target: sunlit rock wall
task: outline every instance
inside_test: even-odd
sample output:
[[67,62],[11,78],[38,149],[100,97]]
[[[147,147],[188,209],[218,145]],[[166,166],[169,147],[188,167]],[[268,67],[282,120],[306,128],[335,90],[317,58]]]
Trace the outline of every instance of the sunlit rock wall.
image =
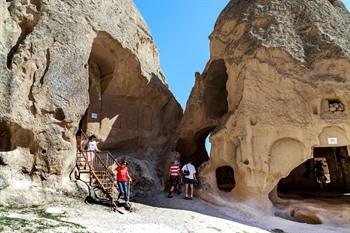
[[[202,188],[199,192],[202,197],[215,202],[215,196],[256,202],[260,205],[269,205],[268,195],[276,186],[280,179],[287,176],[292,170],[305,161],[313,157],[313,147],[337,147],[350,145],[350,52],[350,15],[341,2],[322,0],[308,1],[232,0],[223,11],[217,20],[214,31],[210,36],[210,59],[203,73],[196,75],[196,83],[192,90],[177,137],[176,149],[182,154],[184,160],[193,160],[197,166],[201,165],[200,172]],[[211,148],[210,157],[206,156],[204,145],[205,137],[210,133]],[[226,168],[226,175],[217,169],[222,167]],[[222,182],[222,178],[227,187],[218,188]],[[234,176],[229,168],[233,169]]]
[[0,148],[0,176],[3,181],[0,190],[0,203],[19,202],[35,203],[72,191],[68,176],[75,164],[76,141],[75,134],[79,127],[97,135],[101,141],[101,147],[109,149],[117,149],[123,146],[128,150],[153,149],[155,156],[166,150],[168,141],[182,115],[181,108],[169,90],[159,66],[158,52],[146,25],[131,0],[91,1],[11,0],[0,3],[0,120],[1,137]]

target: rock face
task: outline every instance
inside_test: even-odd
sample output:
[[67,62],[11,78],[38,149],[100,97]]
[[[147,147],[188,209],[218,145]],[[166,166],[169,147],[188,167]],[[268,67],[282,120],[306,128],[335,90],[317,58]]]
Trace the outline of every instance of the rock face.
[[[48,0],[11,0],[0,2],[0,127],[1,131],[0,154],[0,175],[6,187],[0,191],[0,203],[4,203],[9,197],[21,196],[23,191],[27,192],[42,190],[42,194],[47,196],[47,192],[59,193],[69,188],[68,175],[75,165],[76,139],[75,134],[79,128],[86,130],[89,134],[95,134],[101,141],[101,149],[137,151],[147,148],[153,151],[151,156],[156,157],[166,150],[169,139],[182,115],[182,109],[169,90],[159,65],[158,53],[145,23],[131,0],[52,1]],[[42,196],[33,199],[41,201]]]
[[[315,181],[311,164],[313,158],[326,158],[330,170],[331,182],[328,187],[333,190],[341,189],[345,192],[350,189],[349,170],[350,158],[347,148],[350,144],[350,48],[350,15],[340,1],[314,0],[316,1],[232,0],[223,11],[217,20],[214,31],[210,36],[211,43],[210,48],[211,57],[203,73],[196,75],[196,81],[191,93],[177,137],[176,150],[181,153],[183,160],[192,160],[200,169],[202,185],[200,196],[215,202],[215,196],[253,201],[265,206],[271,205],[268,196],[271,191],[276,192],[279,181],[286,177],[281,187],[290,190],[297,188],[303,191],[310,187],[319,189],[319,185]],[[210,160],[206,153],[204,139],[210,134],[211,149]],[[304,162],[310,163],[311,168],[308,169]]]

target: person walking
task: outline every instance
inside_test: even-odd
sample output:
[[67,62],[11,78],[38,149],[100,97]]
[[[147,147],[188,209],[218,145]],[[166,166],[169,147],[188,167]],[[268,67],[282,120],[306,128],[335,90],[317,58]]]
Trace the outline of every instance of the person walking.
[[129,174],[128,170],[127,161],[123,159],[122,163],[115,168],[115,172],[117,183],[119,190],[117,201],[117,203],[122,195],[123,195],[125,202],[126,207],[130,207],[129,200],[128,186],[132,180]]
[[185,199],[190,200],[192,200],[193,199],[194,183],[196,180],[196,170],[194,166],[190,161],[183,166],[181,170],[185,177],[184,184],[185,182]]
[[171,187],[169,191],[168,198],[172,198],[173,196],[172,194],[175,189],[176,189],[178,196],[181,192],[180,181],[180,170],[179,163],[178,161],[174,161],[174,163],[170,166],[169,171],[169,175],[171,183]]

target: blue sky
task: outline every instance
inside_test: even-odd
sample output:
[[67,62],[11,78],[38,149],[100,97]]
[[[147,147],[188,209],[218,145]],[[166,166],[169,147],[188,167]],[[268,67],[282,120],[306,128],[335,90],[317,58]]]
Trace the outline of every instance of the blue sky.
[[212,31],[217,17],[227,4],[229,0],[133,0],[141,13],[149,27],[156,44],[160,51],[160,60],[161,66],[171,90],[184,109],[189,95],[194,83],[194,73],[197,71],[201,73],[209,59],[209,41],[208,37]]
[[[160,51],[160,60],[161,66],[171,90],[184,109],[187,100],[194,83],[194,73],[197,71],[201,73],[204,70],[206,63],[209,59],[209,41],[208,37],[212,31],[217,17],[230,0],[133,0],[144,18],[150,29],[156,44]],[[350,0],[343,0],[348,9],[350,9]]]

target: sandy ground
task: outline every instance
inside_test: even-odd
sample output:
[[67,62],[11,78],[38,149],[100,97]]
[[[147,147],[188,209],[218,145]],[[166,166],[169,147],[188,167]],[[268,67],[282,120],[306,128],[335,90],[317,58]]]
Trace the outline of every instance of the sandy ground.
[[[281,233],[285,232],[292,233],[329,233],[333,232],[350,233],[350,229],[331,226],[323,224],[321,225],[312,225],[297,223],[267,214],[262,210],[257,210],[241,204],[237,204],[229,207],[218,207],[210,204],[198,199],[191,200],[184,200],[182,196],[175,196],[171,199],[167,198],[165,193],[160,193],[152,198],[137,200],[142,203],[133,203],[133,208],[130,213],[123,208],[119,208],[123,214],[116,212],[112,212],[109,207],[93,204],[85,204],[81,201],[75,200],[65,204],[58,204],[42,207],[35,207],[28,209],[16,209],[0,210],[0,232],[96,232],[100,233],[119,232],[155,233],[160,232],[172,233],[179,232],[194,232],[209,233],[213,232],[250,233],[276,232]],[[4,226],[2,221],[5,217],[9,219],[16,219],[16,221]],[[49,207],[51,209],[47,215],[45,211]]]
[[[274,216],[274,214],[269,211],[261,209],[261,210],[251,207],[241,203],[232,203],[231,205],[224,207],[218,207],[198,199],[191,201],[183,200],[183,197],[177,197],[170,199],[166,198],[164,194],[160,194],[151,199],[142,200],[142,202],[152,206],[170,209],[182,209],[197,213],[201,213],[202,215],[228,220],[228,221],[256,227],[271,232],[275,229],[275,232],[302,233],[350,233],[350,228],[347,226],[340,227],[329,224],[313,225],[295,222]],[[225,232],[233,232],[235,231],[222,231]],[[223,229],[227,230],[227,228]]]

